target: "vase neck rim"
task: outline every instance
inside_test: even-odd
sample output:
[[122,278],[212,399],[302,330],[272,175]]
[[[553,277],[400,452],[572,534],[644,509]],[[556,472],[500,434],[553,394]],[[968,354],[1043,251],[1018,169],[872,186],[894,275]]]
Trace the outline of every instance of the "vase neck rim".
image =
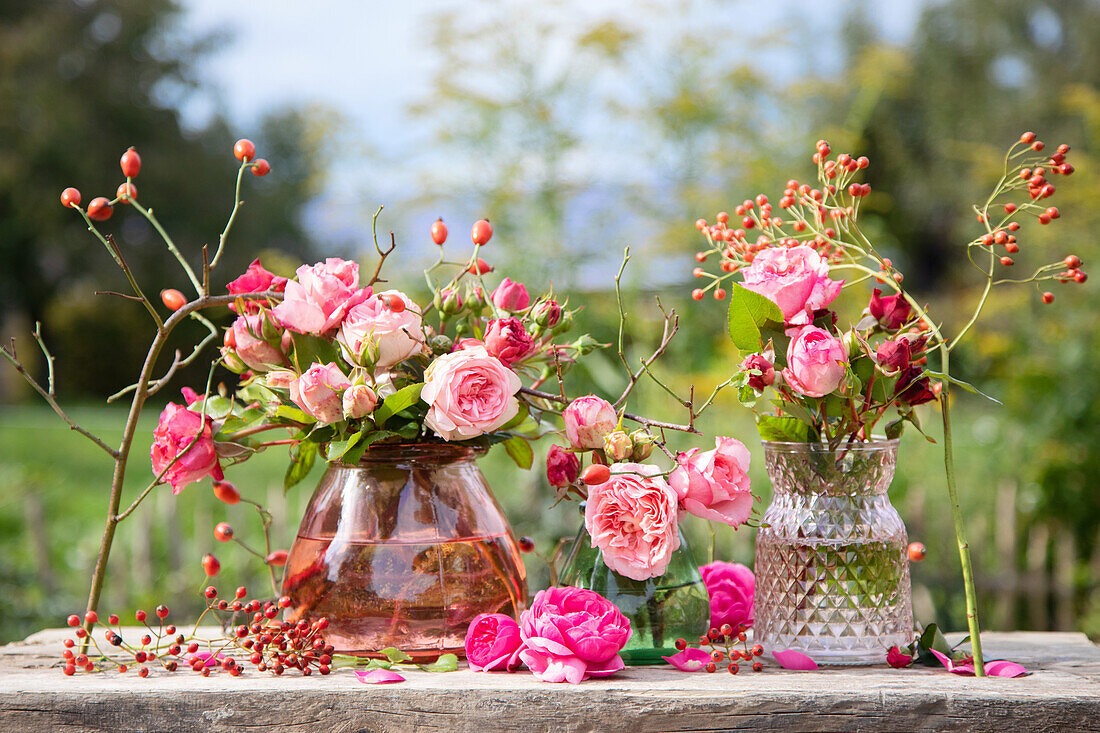
[[485,454],[489,448],[485,446],[460,444],[425,442],[417,443],[390,443],[378,444],[368,447],[356,464],[334,461],[332,465],[348,467],[393,463],[397,461],[433,463],[443,464],[475,459]]
[[762,444],[767,452],[798,453],[810,452],[823,454],[828,453],[842,454],[847,453],[871,453],[895,450],[901,441],[897,438],[891,439],[876,436],[872,440],[847,443],[842,443],[835,448],[830,448],[826,442],[794,442],[762,440]]

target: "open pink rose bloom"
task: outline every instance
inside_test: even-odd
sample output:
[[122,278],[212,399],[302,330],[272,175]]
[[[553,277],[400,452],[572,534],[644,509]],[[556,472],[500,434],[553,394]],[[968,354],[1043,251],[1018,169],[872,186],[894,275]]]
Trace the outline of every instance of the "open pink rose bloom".
[[630,621],[607,599],[593,591],[569,587],[552,587],[536,594],[530,608],[521,615],[520,628],[523,645],[519,656],[536,677],[544,681],[578,683],[588,678],[608,676],[622,669],[625,664],[618,653],[632,636]]

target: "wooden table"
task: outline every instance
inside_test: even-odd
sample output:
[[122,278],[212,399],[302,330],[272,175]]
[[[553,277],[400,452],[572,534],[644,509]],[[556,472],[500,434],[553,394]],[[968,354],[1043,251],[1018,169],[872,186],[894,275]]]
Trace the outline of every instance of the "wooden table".
[[1100,732],[1100,652],[1084,635],[1072,633],[991,633],[984,637],[989,658],[1008,657],[1036,672],[1027,678],[977,680],[930,669],[834,668],[817,672],[786,672],[771,663],[764,673],[680,673],[669,667],[630,668],[610,678],[574,685],[540,683],[527,672],[486,674],[463,669],[449,674],[408,673],[406,683],[370,686],[359,683],[350,672],[304,678],[296,674],[275,678],[254,671],[237,678],[219,674],[204,678],[189,671],[170,674],[162,670],[143,680],[132,673],[64,676],[54,664],[68,630],[55,628],[0,649],[0,731],[204,731],[288,729],[299,731],[525,731],[714,731],[725,730],[856,731],[889,730]]

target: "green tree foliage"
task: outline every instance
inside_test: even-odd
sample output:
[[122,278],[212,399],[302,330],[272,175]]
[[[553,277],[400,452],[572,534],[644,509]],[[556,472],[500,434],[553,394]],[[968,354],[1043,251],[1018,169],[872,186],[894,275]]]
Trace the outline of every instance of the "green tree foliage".
[[[62,187],[79,187],[85,204],[98,194],[112,198],[122,178],[117,159],[130,145],[138,148],[144,163],[136,183],[141,201],[152,208],[197,270],[204,242],[215,246],[232,203],[235,164],[230,151],[236,136],[219,117],[199,131],[182,128],[178,108],[195,87],[190,64],[221,38],[207,38],[184,44],[172,34],[180,10],[175,0],[43,0],[36,2],[0,0],[0,262],[0,307],[10,328],[43,320],[45,335],[56,347],[63,393],[107,394],[124,385],[141,364],[129,350],[118,351],[111,345],[134,342],[147,332],[140,306],[130,303],[105,304],[93,289],[126,291],[125,279],[73,212],[63,210],[57,200]],[[304,257],[311,247],[297,214],[314,191],[315,148],[310,147],[310,118],[300,112],[286,111],[268,117],[259,130],[248,131],[274,169],[266,178],[247,180],[246,206],[234,229],[235,242],[249,245],[229,247],[214,280],[219,284],[236,276],[259,250],[269,248]],[[140,216],[120,205],[105,230],[113,232],[148,293],[187,284],[155,233]],[[111,369],[91,369],[98,359],[112,359]],[[186,377],[205,380],[205,368]]]

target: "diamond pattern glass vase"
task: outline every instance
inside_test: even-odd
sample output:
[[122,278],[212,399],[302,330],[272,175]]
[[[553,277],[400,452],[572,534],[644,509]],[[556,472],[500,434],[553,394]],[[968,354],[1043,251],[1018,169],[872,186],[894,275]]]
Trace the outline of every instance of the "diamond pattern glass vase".
[[755,640],[771,650],[795,649],[824,664],[866,664],[883,662],[890,646],[908,644],[914,637],[906,529],[886,494],[894,474],[898,440],[879,440],[830,450],[821,444],[764,442],[765,462],[775,492],[756,537],[754,622]]

